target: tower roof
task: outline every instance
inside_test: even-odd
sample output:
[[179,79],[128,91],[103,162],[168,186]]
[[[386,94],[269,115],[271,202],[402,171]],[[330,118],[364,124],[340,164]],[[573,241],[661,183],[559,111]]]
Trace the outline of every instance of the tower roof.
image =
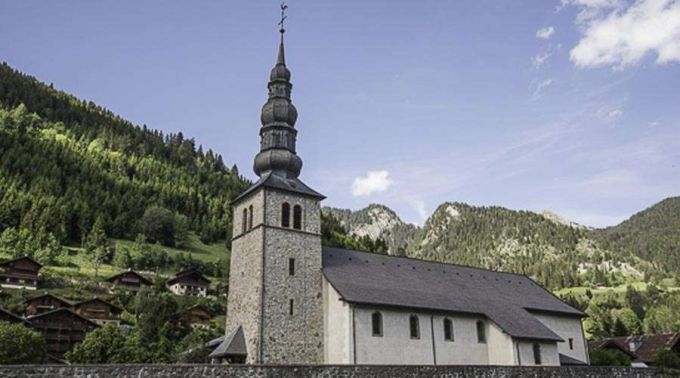
[[285,30],[282,24],[286,17],[284,13],[286,6],[282,4],[282,15],[280,23],[280,40],[277,59],[271,72],[268,87],[268,99],[262,108],[260,117],[261,125],[260,131],[261,147],[254,160],[253,170],[260,178],[253,186],[239,196],[236,200],[244,197],[261,187],[266,187],[323,199],[324,196],[313,190],[298,179],[303,165],[302,160],[296,153],[296,146],[297,130],[295,129],[298,113],[291,99],[292,84],[290,71],[286,65],[284,41]]

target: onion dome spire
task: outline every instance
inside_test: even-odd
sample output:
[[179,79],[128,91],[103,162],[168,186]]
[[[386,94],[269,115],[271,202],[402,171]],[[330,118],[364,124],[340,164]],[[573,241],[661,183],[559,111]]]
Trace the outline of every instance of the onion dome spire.
[[261,144],[261,150],[254,159],[254,172],[261,177],[270,173],[287,178],[298,178],[302,167],[302,160],[296,154],[296,139],[297,131],[294,127],[298,114],[290,98],[292,87],[290,80],[291,74],[285,63],[284,35],[285,31],[283,23],[286,17],[284,12],[288,6],[281,4],[282,16],[279,24],[281,37],[277,61],[271,72],[268,85],[269,95],[267,102],[263,105],[261,113],[261,122],[262,126],[260,130]]

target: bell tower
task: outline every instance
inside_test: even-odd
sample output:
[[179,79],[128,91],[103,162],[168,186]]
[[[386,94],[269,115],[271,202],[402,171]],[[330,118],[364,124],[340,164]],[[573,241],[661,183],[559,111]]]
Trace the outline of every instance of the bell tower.
[[320,203],[325,197],[304,184],[299,178],[303,162],[296,152],[296,131],[297,111],[291,100],[291,73],[285,62],[283,15],[286,7],[282,4],[282,18],[280,24],[280,41],[277,61],[271,72],[268,87],[268,98],[261,111],[260,150],[254,160],[254,171],[260,179],[233,202],[233,236],[231,250],[229,293],[225,340],[210,356],[231,361],[264,364],[310,364],[323,363],[323,323],[321,285],[321,267]]

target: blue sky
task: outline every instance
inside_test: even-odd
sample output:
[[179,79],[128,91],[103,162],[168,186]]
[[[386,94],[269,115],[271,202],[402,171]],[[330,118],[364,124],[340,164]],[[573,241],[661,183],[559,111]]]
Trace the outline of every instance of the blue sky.
[[[565,217],[590,226],[612,225],[664,198],[680,194],[680,0],[446,1],[290,1],[286,35],[287,63],[293,74],[293,100],[299,111],[298,152],[304,161],[302,180],[329,197],[324,205],[357,209],[375,201],[395,209],[405,220],[421,224],[442,201],[454,201],[532,210],[549,209]],[[258,149],[259,112],[266,99],[266,82],[277,52],[278,1],[62,1],[0,0],[0,60],[74,95],[97,103],[136,123],[170,132],[180,131],[223,155],[226,164],[234,163],[253,180],[252,160]]]

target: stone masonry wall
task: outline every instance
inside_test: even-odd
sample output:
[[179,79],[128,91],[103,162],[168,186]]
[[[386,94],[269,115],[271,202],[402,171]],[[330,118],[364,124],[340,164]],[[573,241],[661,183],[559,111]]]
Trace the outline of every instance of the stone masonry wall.
[[661,377],[662,375],[653,369],[614,367],[513,367],[449,366],[340,366],[325,365],[309,366],[215,365],[39,365],[26,365],[24,366],[0,366],[0,377],[41,377],[60,378],[72,377],[76,378],[135,377],[220,378],[224,377],[239,378],[281,378],[316,377],[320,378],[337,377],[349,378],[370,376],[376,378],[408,377],[415,378],[435,377],[442,378],[512,378],[516,377],[543,378],[614,378],[633,377],[642,378]]
[[[225,329],[228,334],[239,326],[243,327],[247,347],[249,363],[255,363],[260,340],[262,269],[263,224],[264,193],[260,191],[245,199],[234,208],[233,236],[231,250],[229,296]],[[253,209],[253,228],[243,235],[242,228],[242,211],[252,205]]]
[[[299,196],[272,191],[266,193],[265,231],[264,301],[263,340],[263,363],[296,364],[311,364],[323,362],[323,327],[321,269],[320,206],[317,200]],[[285,202],[289,202],[292,211],[294,205],[300,205],[303,210],[302,232],[287,228],[281,228],[281,205]],[[295,259],[295,275],[289,275],[289,262],[291,258]],[[293,315],[290,314],[291,299],[293,303]]]

